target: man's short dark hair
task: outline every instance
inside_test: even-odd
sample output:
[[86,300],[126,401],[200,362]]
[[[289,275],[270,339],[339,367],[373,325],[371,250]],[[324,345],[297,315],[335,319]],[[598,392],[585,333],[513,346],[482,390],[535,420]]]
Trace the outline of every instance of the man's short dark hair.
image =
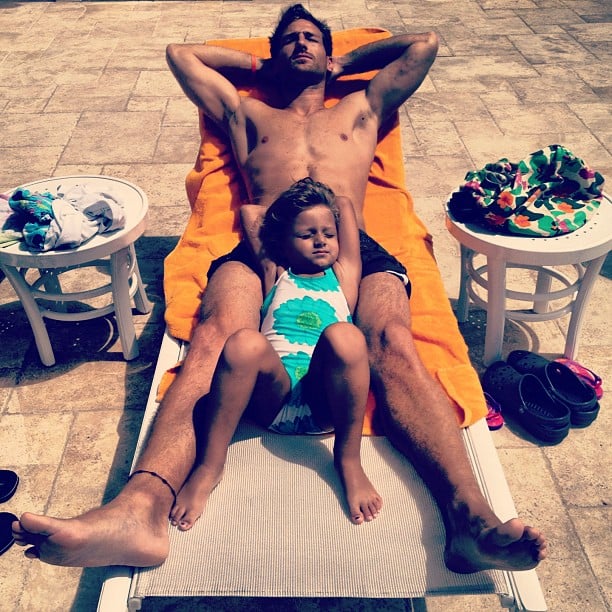
[[316,18],[300,4],[295,4],[290,6],[282,12],[277,26],[273,33],[269,38],[271,55],[274,58],[280,50],[281,46],[281,39],[287,27],[293,22],[299,19],[307,20],[314,24],[322,33],[322,40],[327,56],[332,56],[332,40],[331,31],[327,23]]
[[325,184],[315,181],[310,176],[296,182],[278,197],[267,210],[260,232],[260,238],[267,255],[278,264],[283,265],[284,255],[284,248],[287,238],[290,234],[295,220],[300,213],[314,206],[321,205],[329,207],[334,217],[337,226],[339,218],[339,213],[335,200],[334,192]]

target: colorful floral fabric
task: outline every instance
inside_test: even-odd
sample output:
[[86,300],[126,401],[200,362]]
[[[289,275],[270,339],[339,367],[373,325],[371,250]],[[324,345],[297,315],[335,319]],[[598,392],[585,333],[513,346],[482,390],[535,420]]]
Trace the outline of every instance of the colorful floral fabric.
[[561,145],[555,144],[538,151],[517,163],[511,163],[505,158],[489,164],[480,170],[467,172],[463,185],[454,193],[449,202],[449,210],[459,222],[478,222],[493,230],[520,235],[548,237],[569,233],[583,226],[597,209],[602,199],[604,179],[602,175],[589,168],[583,161]]

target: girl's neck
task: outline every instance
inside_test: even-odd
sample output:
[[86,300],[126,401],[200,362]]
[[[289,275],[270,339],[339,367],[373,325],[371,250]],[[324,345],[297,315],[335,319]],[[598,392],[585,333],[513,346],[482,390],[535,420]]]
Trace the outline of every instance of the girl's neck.
[[289,268],[289,270],[293,275],[301,277],[320,277],[325,275],[325,270],[322,270],[314,273],[300,272],[292,268]]

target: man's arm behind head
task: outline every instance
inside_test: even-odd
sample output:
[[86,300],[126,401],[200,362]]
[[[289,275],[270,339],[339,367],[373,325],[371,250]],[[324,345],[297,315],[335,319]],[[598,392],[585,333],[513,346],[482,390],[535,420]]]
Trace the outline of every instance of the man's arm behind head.
[[227,124],[230,118],[234,116],[239,108],[241,100],[233,80],[238,80],[240,74],[250,74],[252,63],[250,54],[222,47],[202,44],[169,44],[166,50],[167,62],[172,72],[188,98],[209,117],[227,131]]
[[389,115],[397,110],[421,85],[435,59],[438,48],[438,36],[433,32],[418,34],[407,34],[395,36],[364,45],[343,56],[333,59],[332,77],[336,78],[344,74],[354,74],[377,70],[379,71],[368,84],[366,90],[366,96],[372,110],[382,123]]

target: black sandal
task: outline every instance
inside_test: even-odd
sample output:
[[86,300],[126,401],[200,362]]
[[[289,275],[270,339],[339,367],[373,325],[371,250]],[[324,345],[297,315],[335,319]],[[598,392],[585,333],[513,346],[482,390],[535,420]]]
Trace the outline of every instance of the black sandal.
[[8,501],[14,494],[17,488],[19,481],[17,474],[11,470],[4,470],[0,470],[0,503]]
[[525,350],[515,350],[508,355],[507,363],[522,374],[531,373],[539,378],[555,401],[566,406],[570,410],[571,424],[575,427],[585,427],[591,424],[598,415],[600,407],[594,389],[586,384],[567,366],[556,361],[551,361],[535,353]]
[[538,439],[551,444],[558,444],[568,435],[570,423],[570,412],[568,408],[555,400],[548,392],[539,378],[531,374],[521,374],[511,366],[502,361],[497,361],[490,366],[483,375],[482,382],[483,390],[489,394],[501,405],[503,414],[513,416],[524,429]]
[[0,512],[0,556],[9,549],[15,541],[12,532],[12,522],[19,520],[15,515],[7,512]]

